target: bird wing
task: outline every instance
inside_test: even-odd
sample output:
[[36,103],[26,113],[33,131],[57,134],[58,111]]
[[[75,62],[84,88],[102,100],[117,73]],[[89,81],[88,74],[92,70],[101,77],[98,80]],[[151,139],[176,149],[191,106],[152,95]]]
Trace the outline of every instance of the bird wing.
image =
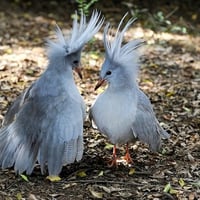
[[[29,137],[31,133],[29,132],[30,127],[26,126],[27,125],[27,121],[31,115],[31,112],[24,114],[24,110],[25,112],[27,107],[33,100],[30,96],[31,91],[34,86],[34,83],[29,88],[16,99],[6,114],[3,124],[3,128],[0,129],[0,165],[4,168],[11,167],[18,162],[22,166],[16,167],[16,171],[20,173],[24,171],[32,171],[36,160],[32,158],[36,156],[37,152],[35,149],[37,148],[31,149],[33,145],[29,147],[30,143],[29,138],[33,139],[33,137]],[[27,118],[23,122],[22,118]],[[34,151],[30,152],[30,149]]]
[[19,173],[26,171],[27,174],[31,174],[33,170],[36,161],[38,160],[41,165],[42,174],[45,170],[45,165],[48,166],[49,175],[58,175],[62,169],[62,165],[71,163],[82,158],[83,150],[83,138],[82,134],[83,130],[83,113],[81,103],[66,97],[66,95],[55,97],[40,97],[32,95],[31,90],[38,88],[33,87],[29,91],[24,94],[24,98],[21,99],[22,105],[18,104],[20,109],[16,109],[17,114],[14,121],[7,126],[4,126],[0,131],[0,165],[3,169],[14,165],[15,171]]
[[135,119],[132,126],[132,130],[135,137],[136,137],[141,141],[148,144],[153,151],[158,151],[161,145],[161,136],[165,138],[169,137],[168,133],[160,126],[158,121],[155,116],[151,103],[147,96],[140,90],[137,90],[138,96],[138,101],[136,114]]
[[[40,147],[39,153],[38,160],[41,166],[42,172],[46,163],[48,167],[49,174],[56,175],[61,171],[62,165],[67,164],[73,163],[75,160],[78,161],[82,158],[83,150],[83,118],[82,107],[78,102],[78,104],[71,99],[67,99],[64,97],[59,97],[59,99],[53,101],[57,103],[51,108],[46,109],[51,111],[50,115],[47,113],[46,119],[43,123],[41,129],[43,131],[42,136],[43,134],[42,141]],[[52,101],[51,99],[49,103]]]
[[6,126],[12,123],[15,119],[16,115],[19,111],[21,107],[24,103],[29,97],[30,91],[33,88],[34,82],[30,87],[26,89],[23,93],[19,95],[9,108],[7,112],[4,117],[4,119],[2,125],[5,126]]

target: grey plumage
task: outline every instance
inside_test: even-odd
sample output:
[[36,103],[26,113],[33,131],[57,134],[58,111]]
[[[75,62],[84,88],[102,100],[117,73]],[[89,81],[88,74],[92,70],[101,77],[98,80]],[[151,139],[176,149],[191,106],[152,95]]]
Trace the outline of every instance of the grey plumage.
[[124,35],[127,30],[134,21],[134,19],[129,20],[121,31],[120,31],[125,15],[119,25],[115,35],[113,36],[112,30],[109,24],[104,28],[104,33],[105,60],[102,66],[100,74],[100,79],[96,87],[96,90],[104,81],[108,81],[108,86],[103,93],[99,95],[90,110],[90,117],[100,131],[107,136],[113,144],[122,143],[126,143],[138,139],[143,142],[148,144],[153,151],[159,151],[161,143],[161,138],[168,138],[169,136],[167,132],[160,126],[158,121],[155,116],[152,106],[148,98],[139,88],[137,81],[137,77],[139,65],[139,53],[137,49],[142,45],[143,41],[139,39],[137,40],[133,40],[125,44],[122,44]]
[[2,126],[6,126],[13,122],[15,118],[16,114],[20,109],[20,108],[23,104],[23,103],[28,97],[29,92],[33,86],[34,84],[33,82],[33,84],[17,97],[15,101],[12,103],[3,119]]
[[100,28],[102,26],[103,20],[98,12],[94,11],[88,23],[86,21],[86,17],[82,13],[79,24],[77,14],[74,20],[71,34],[66,40],[58,26],[56,30],[58,41],[47,41],[49,63],[46,70],[37,81],[32,84],[24,93],[20,95],[11,107],[5,117],[3,125],[0,131],[0,166],[3,168],[14,166],[16,173],[24,173],[31,174],[37,160],[40,165],[43,174],[47,165],[49,175],[59,175],[63,165],[72,163],[81,159],[83,154],[83,123],[85,116],[85,105],[81,96],[74,82],[72,70],[78,68],[80,61],[81,52],[83,47]]

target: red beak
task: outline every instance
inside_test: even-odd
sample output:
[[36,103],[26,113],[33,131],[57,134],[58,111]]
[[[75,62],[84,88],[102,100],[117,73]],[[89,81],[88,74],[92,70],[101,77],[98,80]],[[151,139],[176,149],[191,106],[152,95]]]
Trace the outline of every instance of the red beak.
[[105,81],[105,79],[102,79],[100,78],[97,83],[94,90],[97,90]]
[[80,78],[81,80],[82,78],[81,68],[80,67],[76,67],[75,66],[74,71],[76,71]]

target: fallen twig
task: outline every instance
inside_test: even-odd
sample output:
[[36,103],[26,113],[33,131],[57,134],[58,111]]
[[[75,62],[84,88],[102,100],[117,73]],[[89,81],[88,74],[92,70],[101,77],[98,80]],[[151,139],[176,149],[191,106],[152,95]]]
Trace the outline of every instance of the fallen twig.
[[130,182],[117,181],[101,180],[90,179],[88,180],[67,180],[68,183],[88,183],[86,184],[91,183],[95,183],[110,184],[115,184],[128,185],[141,186],[145,185],[144,184],[133,182],[134,181]]

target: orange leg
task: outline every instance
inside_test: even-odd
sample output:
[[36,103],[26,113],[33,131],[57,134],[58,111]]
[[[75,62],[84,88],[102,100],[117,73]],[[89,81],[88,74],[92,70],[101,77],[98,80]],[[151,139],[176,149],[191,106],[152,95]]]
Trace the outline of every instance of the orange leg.
[[124,158],[128,164],[134,163],[133,162],[133,161],[130,155],[129,151],[128,142],[126,145],[126,153],[124,157]]
[[114,145],[113,150],[113,155],[112,159],[109,163],[109,167],[116,167],[117,165],[117,160],[116,149],[116,145]]

